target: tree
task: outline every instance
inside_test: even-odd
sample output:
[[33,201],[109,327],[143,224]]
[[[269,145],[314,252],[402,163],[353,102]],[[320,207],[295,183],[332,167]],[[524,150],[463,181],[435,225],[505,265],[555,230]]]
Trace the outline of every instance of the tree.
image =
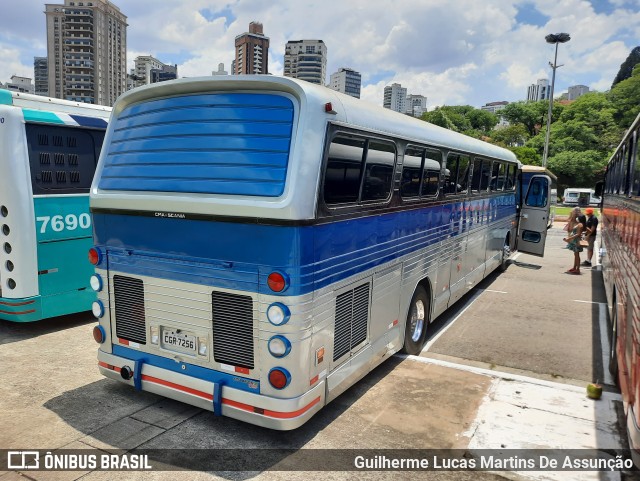
[[598,151],[588,150],[583,152],[569,151],[562,151],[548,159],[548,167],[558,178],[558,183],[559,187],[592,187],[597,180],[601,180],[601,175],[609,156],[604,156]]
[[[538,132],[540,126],[545,124],[548,111],[548,101],[530,102],[525,102],[521,101],[508,104],[501,111],[501,115],[511,124],[520,124],[524,125],[528,132],[530,137],[535,136]],[[558,117],[562,110],[562,105],[554,104],[552,115],[552,119]]]
[[535,165],[540,166],[542,163],[542,156],[533,148],[524,146],[522,147],[514,147],[510,148],[514,153],[517,157],[520,162],[526,165]]
[[613,89],[618,83],[623,81],[631,77],[634,69],[636,65],[640,63],[640,46],[633,49],[625,61],[621,65],[619,70],[614,80],[611,88]]
[[421,119],[433,124],[468,135],[476,138],[480,138],[488,133],[497,123],[499,119],[493,114],[467,105],[465,106],[445,106],[439,107],[432,111],[424,113]]
[[640,66],[636,66],[632,74],[629,78],[618,83],[608,94],[608,99],[615,111],[613,115],[618,127],[624,129],[628,129],[640,110]]
[[526,128],[523,124],[513,124],[491,131],[489,136],[492,142],[505,147],[514,147],[523,146],[529,138],[529,134]]

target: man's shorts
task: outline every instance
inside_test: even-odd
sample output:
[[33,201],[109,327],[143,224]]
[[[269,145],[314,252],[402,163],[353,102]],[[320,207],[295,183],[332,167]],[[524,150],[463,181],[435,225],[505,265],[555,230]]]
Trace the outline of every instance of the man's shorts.
[[592,251],[594,250],[595,236],[589,236],[588,238],[587,236],[588,246],[588,250]]

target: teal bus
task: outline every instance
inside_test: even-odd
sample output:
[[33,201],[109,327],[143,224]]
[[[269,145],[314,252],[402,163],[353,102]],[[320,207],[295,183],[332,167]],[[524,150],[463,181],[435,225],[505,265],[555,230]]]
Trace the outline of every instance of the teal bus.
[[86,260],[86,253],[92,244],[92,222],[89,212],[89,191],[99,156],[111,108],[14,92],[0,88],[0,320],[27,322],[78,312],[90,310],[95,294],[88,283],[93,270]]

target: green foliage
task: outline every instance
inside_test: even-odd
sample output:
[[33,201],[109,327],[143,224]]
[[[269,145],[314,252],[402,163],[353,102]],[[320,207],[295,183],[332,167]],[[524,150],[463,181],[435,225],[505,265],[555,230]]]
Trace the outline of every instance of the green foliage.
[[633,49],[625,61],[621,65],[619,71],[614,80],[612,85],[612,89],[619,83],[631,77],[634,69],[636,65],[640,64],[640,46]]
[[433,124],[468,135],[476,138],[480,138],[484,135],[488,134],[497,123],[498,119],[494,114],[466,105],[468,106],[447,106],[439,107],[432,111],[423,114],[422,119]]
[[547,166],[558,178],[558,185],[563,188],[569,186],[574,187],[579,186],[592,187],[597,180],[601,180],[604,169],[608,160],[608,156],[603,156],[602,152],[593,150],[575,151],[566,150],[548,158]]
[[524,146],[520,147],[514,147],[510,148],[521,162],[526,165],[532,165],[541,166],[542,162],[542,156],[538,153],[536,149],[529,147]]
[[608,94],[608,99],[615,111],[613,115],[619,127],[626,129],[631,125],[640,111],[640,66],[636,66],[631,77],[618,83]]
[[[548,101],[530,102],[521,101],[508,104],[500,113],[510,124],[515,125],[519,124],[524,126],[527,130],[528,134],[532,137],[536,135],[541,125],[545,124],[548,111]],[[552,118],[559,115],[561,108],[554,105]]]
[[490,134],[490,142],[491,142],[504,147],[511,147],[522,146],[529,138],[529,134],[525,126],[521,124],[513,124],[493,130]]

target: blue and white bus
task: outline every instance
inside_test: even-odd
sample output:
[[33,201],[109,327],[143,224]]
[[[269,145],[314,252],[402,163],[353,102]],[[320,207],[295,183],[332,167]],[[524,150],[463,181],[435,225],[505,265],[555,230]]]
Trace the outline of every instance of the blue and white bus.
[[100,323],[94,328],[100,372],[110,378],[223,415],[275,429],[295,429],[385,359],[400,350],[414,354],[423,348],[428,324],[495,269],[505,265],[513,248],[543,255],[549,202],[549,177],[533,176],[521,210],[515,201],[519,162],[509,151],[364,102],[311,83],[272,76],[241,76],[223,78],[184,79],[138,88],[123,95],[115,104],[91,193],[95,243],[89,254],[97,270],[92,282],[99,294],[93,310]]
[[0,319],[19,322],[33,321],[78,312],[90,310],[96,295],[87,282],[93,271],[86,261],[86,251],[92,246],[92,228],[89,210],[89,191],[99,156],[111,108],[20,93],[0,88]]

